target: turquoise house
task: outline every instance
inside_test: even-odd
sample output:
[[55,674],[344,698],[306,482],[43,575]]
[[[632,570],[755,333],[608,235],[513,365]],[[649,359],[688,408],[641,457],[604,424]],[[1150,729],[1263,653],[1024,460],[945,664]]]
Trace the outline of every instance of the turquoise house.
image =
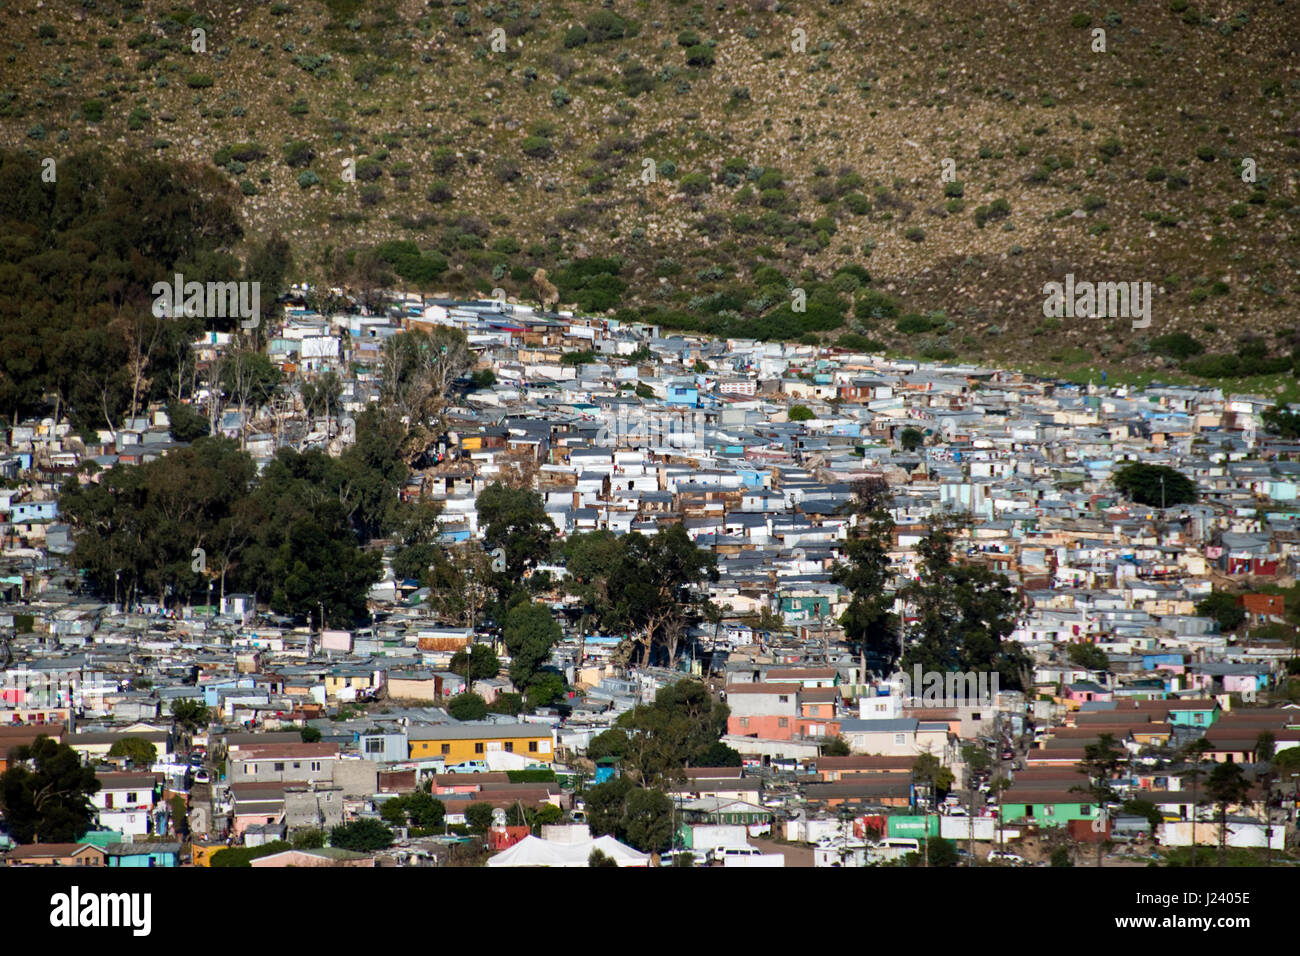
[[1186,727],[1202,729],[1212,726],[1220,715],[1220,708],[1217,702],[1212,700],[1199,700],[1184,702],[1170,702],[1168,712],[1168,722],[1176,727]]
[[178,868],[181,849],[181,843],[159,843],[143,842],[141,843],[113,843],[105,847],[108,867],[127,868]]

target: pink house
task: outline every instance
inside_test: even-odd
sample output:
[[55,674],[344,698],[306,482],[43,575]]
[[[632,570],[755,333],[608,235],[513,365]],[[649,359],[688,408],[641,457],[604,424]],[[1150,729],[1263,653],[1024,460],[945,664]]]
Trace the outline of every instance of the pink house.
[[816,738],[839,735],[840,722],[823,716],[806,716],[801,701],[804,690],[799,684],[759,683],[730,684],[727,688],[727,702],[731,710],[728,725],[728,734],[775,740],[788,740],[805,737]]
[[1098,684],[1086,681],[1071,684],[1067,686],[1065,695],[1067,700],[1077,702],[1109,701],[1113,700],[1112,692]]

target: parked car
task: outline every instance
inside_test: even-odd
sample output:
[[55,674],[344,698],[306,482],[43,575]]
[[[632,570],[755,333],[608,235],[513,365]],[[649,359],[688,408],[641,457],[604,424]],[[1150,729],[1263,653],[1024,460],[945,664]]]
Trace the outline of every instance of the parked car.
[[1000,759],[1004,760],[1012,760],[1015,758],[1015,754],[1013,750],[1006,748],[1001,751],[1000,755]]
[[485,773],[490,771],[485,761],[475,760],[468,760],[446,767],[444,772],[448,774],[455,774],[459,773],[470,774]]
[[210,776],[206,770],[198,769],[193,776],[194,783],[210,783]]

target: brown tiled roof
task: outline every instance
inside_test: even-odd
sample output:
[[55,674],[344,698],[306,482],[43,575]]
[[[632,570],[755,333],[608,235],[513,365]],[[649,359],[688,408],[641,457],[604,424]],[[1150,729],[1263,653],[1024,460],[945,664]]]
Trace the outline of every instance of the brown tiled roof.
[[5,858],[9,860],[34,859],[72,856],[79,851],[89,850],[102,854],[104,850],[91,844],[80,843],[46,843],[42,844],[31,844],[20,846],[8,852]]
[[798,685],[762,683],[738,683],[727,685],[726,691],[729,695],[737,693],[768,694],[790,694],[802,689]]
[[158,776],[151,773],[125,772],[97,772],[96,776],[100,783],[103,790],[130,789],[151,789],[158,780]]

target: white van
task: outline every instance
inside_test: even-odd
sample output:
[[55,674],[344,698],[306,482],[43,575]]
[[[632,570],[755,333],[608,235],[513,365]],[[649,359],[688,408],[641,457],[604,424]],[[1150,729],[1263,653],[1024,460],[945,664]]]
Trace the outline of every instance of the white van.
[[706,855],[706,859],[712,862],[725,864],[726,859],[742,856],[757,856],[762,855],[760,849],[747,845],[735,845],[723,846],[713,847]]

